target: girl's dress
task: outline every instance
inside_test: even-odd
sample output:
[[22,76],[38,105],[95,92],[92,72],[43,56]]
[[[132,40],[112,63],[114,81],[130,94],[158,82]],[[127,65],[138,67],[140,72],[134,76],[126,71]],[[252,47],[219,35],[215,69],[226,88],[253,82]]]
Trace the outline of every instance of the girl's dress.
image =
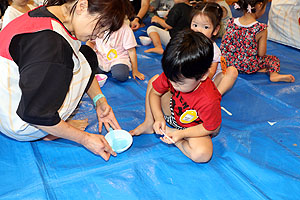
[[280,63],[279,59],[275,56],[266,55],[262,57],[258,56],[258,44],[256,40],[256,35],[267,28],[267,25],[256,21],[254,23],[247,25],[243,25],[239,23],[239,18],[231,18],[228,23],[225,34],[220,47],[222,54],[226,61],[228,66],[233,66],[237,68],[239,72],[246,73],[253,73],[265,68],[270,72],[280,72]]

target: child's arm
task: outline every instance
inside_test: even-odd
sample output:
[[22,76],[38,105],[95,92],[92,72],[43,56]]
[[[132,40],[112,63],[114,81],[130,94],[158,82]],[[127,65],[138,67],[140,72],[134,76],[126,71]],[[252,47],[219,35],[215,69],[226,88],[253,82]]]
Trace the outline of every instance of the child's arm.
[[90,47],[94,50],[96,51],[95,46],[95,41],[88,40],[86,43],[86,45]]
[[215,74],[217,69],[218,63],[216,62],[212,62],[212,63],[209,69],[209,74],[208,76],[211,80],[212,78]]
[[168,29],[168,30],[173,28],[173,27],[167,24],[164,19],[161,18],[157,16],[153,16],[151,19],[151,20],[152,23],[156,23],[160,24],[163,28]]
[[154,89],[153,88],[150,90],[149,97],[149,101],[151,110],[154,120],[153,128],[155,133],[160,133],[160,129],[164,130],[165,132],[166,127],[166,123],[163,115],[161,101],[161,96],[164,94],[159,93]]
[[135,80],[137,76],[140,80],[144,80],[145,79],[144,74],[143,74],[138,71],[137,60],[136,50],[134,46],[133,48],[131,48],[127,50],[128,52],[132,67],[132,75]]
[[258,56],[262,57],[263,56],[266,54],[267,46],[267,29],[264,30],[257,34],[256,39],[258,43]]
[[[218,133],[221,125],[220,125],[214,130],[210,131],[204,128],[203,124],[200,124],[195,126],[187,128],[183,130],[179,130],[172,132],[167,133],[167,134],[175,143],[185,138],[202,137],[207,136]],[[165,138],[164,139],[163,141],[169,144],[173,143],[172,142]]]

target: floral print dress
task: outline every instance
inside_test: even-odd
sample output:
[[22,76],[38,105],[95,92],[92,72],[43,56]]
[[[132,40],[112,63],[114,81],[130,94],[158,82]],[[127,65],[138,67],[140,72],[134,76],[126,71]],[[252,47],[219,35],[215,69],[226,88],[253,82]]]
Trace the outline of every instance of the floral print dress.
[[254,73],[261,69],[266,68],[268,72],[280,72],[280,63],[279,59],[275,56],[266,55],[262,57],[258,56],[258,44],[256,40],[256,35],[267,28],[267,25],[259,22],[255,22],[248,26],[244,26],[238,23],[238,19],[231,18],[228,22],[225,35],[224,36],[220,48],[223,56],[227,62],[227,66],[233,66],[237,68],[239,72],[244,73]]

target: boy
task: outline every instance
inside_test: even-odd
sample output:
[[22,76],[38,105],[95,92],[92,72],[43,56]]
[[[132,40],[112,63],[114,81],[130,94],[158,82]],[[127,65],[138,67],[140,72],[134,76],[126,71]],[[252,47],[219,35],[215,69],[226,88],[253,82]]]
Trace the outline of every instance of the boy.
[[[171,39],[164,52],[162,60],[163,74],[154,76],[149,82],[146,95],[145,110],[146,114],[144,122],[136,128],[129,132],[133,135],[139,135],[143,133],[151,133],[164,134],[168,135],[161,138],[162,141],[169,144],[173,143],[188,157],[196,162],[208,162],[212,156],[213,148],[211,137],[218,134],[221,123],[221,105],[220,107],[221,96],[214,84],[208,76],[208,72],[213,58],[213,45],[210,39],[201,33],[190,30],[179,31],[179,33]],[[166,121],[171,127],[166,126]]]
[[147,34],[152,40],[154,47],[146,50],[144,52],[148,53],[152,53],[163,54],[164,48],[163,50],[162,43],[165,47],[166,46],[171,38],[177,34],[177,32],[185,29],[190,27],[190,15],[193,8],[190,4],[188,0],[174,0],[174,5],[170,10],[167,15],[166,19],[161,18],[157,16],[153,16],[151,19],[151,23],[156,23],[163,28],[159,28],[158,26],[150,26],[147,30]]

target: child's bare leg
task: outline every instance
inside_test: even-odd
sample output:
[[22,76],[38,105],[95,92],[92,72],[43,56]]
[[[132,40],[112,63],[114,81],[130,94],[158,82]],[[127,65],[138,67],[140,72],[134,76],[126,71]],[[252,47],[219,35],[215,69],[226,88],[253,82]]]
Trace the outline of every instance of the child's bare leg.
[[156,32],[151,32],[149,35],[149,36],[152,40],[154,47],[144,51],[146,53],[152,53],[163,54],[164,50],[162,47],[162,46],[159,34]]
[[213,146],[212,141],[210,136],[205,136],[203,137],[189,138],[181,140],[175,144],[185,155],[195,162],[200,163],[208,162],[211,159],[213,151]]
[[[88,121],[88,119],[83,119],[85,120],[67,120],[66,122],[72,126],[83,131],[84,131],[89,124]],[[59,138],[59,137],[51,135],[52,134],[49,134],[42,139],[46,141],[51,141]]]
[[294,82],[295,80],[294,76],[290,74],[284,75],[282,75],[277,72],[271,72],[270,75],[270,81],[275,82]]
[[235,82],[238,76],[238,71],[235,67],[231,66],[226,69],[226,74],[220,73],[215,77],[214,82],[217,88],[221,94],[222,95],[226,93],[227,91],[231,89]]
[[146,133],[150,134],[154,132],[153,127],[154,120],[151,109],[149,99],[150,90],[152,89],[152,83],[158,76],[159,75],[155,75],[149,80],[146,93],[145,102],[145,118],[144,122],[137,127],[133,130],[129,131],[131,135],[139,135],[145,133]]
[[258,72],[266,73],[267,71],[267,69],[265,68],[263,68],[257,71]]

